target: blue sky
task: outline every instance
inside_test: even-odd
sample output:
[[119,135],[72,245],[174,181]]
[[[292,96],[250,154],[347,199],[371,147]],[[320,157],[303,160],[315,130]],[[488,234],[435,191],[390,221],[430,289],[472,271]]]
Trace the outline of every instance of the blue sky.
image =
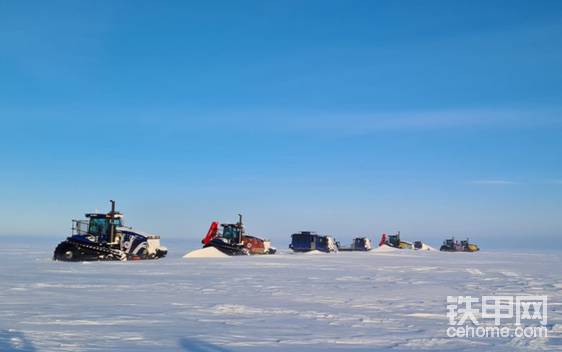
[[70,220],[94,209],[105,210],[108,199],[116,199],[131,225],[172,238],[202,238],[211,220],[232,221],[239,211],[245,214],[249,231],[276,239],[283,248],[292,232],[305,228],[333,234],[344,242],[359,234],[378,237],[380,233],[401,230],[406,239],[424,239],[437,245],[449,233],[496,245],[503,240],[546,248],[562,237],[562,2],[556,1],[211,1],[192,3],[185,1],[56,1],[50,2],[0,1],[0,162],[0,235],[41,235],[62,238],[69,232]]

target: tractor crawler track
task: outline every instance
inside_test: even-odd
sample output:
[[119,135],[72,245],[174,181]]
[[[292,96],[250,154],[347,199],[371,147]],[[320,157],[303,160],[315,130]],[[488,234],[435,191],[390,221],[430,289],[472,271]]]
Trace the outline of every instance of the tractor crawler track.
[[[78,256],[90,257],[93,261],[96,256],[99,257],[103,256],[103,260],[119,260],[123,261],[128,259],[126,254],[118,250],[112,249],[106,247],[83,243],[83,242],[73,240],[69,238],[64,242],[60,244],[62,245],[65,243],[69,245],[73,246],[80,252]],[[86,259],[78,257],[72,260],[81,260]],[[90,252],[86,254],[84,252]]]

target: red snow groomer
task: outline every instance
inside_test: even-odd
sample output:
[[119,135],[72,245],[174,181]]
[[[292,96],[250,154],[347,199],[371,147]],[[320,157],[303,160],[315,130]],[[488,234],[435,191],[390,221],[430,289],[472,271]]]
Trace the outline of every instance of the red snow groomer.
[[242,215],[239,213],[239,221],[234,224],[221,224],[222,231],[219,230],[219,222],[213,221],[206,235],[202,241],[203,247],[213,247],[228,255],[249,255],[272,254],[276,253],[276,249],[271,246],[271,241],[246,234],[244,226],[242,222]]

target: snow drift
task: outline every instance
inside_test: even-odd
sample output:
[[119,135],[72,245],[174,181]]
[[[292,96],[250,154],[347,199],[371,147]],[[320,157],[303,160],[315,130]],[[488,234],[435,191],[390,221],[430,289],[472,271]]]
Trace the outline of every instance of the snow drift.
[[229,256],[214,247],[207,247],[205,248],[199,249],[189,252],[182,257],[184,258],[214,258],[227,257]]

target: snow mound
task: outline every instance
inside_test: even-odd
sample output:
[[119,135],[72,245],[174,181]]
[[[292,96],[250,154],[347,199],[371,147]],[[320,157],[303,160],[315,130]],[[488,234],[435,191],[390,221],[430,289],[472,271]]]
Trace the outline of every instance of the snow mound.
[[189,252],[182,257],[184,258],[210,258],[227,257],[229,256],[225,254],[214,247],[208,247],[200,249]]
[[372,248],[372,252],[394,252],[399,250],[399,249],[391,247],[385,244],[382,245],[373,249]]

